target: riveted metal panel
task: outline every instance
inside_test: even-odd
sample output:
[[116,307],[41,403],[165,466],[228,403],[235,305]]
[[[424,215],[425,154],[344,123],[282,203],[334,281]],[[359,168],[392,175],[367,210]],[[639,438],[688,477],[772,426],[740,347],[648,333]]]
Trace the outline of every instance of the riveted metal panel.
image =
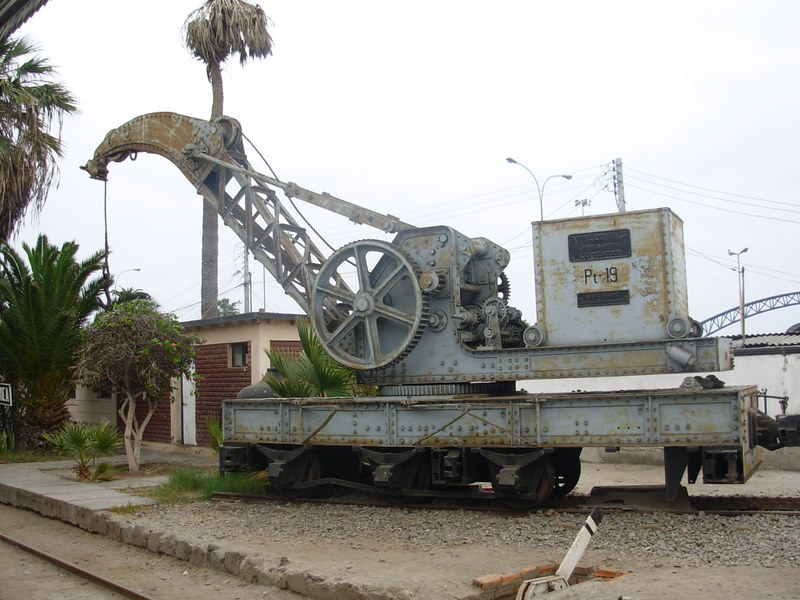
[[477,396],[470,398],[440,396],[416,397],[374,397],[366,398],[233,400],[224,403],[225,441],[295,444],[450,447],[571,447],[608,446],[645,447],[672,445],[701,446],[735,444],[749,450],[747,411],[755,401],[755,388],[723,388],[714,390],[652,390],[635,392],[579,393],[550,395],[524,394],[507,397]]
[[537,326],[546,332],[546,345],[555,346],[585,343],[641,341],[690,336],[682,221],[667,208],[652,210],[539,222],[533,223],[537,312]]
[[513,443],[520,445],[521,441],[514,427],[508,404],[483,405],[460,403],[451,405],[436,405],[420,404],[413,406],[398,408],[397,432],[399,445],[419,445],[442,446],[452,445],[473,446],[489,446],[506,445]]
[[388,427],[385,406],[373,403],[365,403],[355,406],[323,405],[305,406],[301,404],[290,405],[288,440],[294,443],[321,443],[345,445],[362,444],[370,445],[388,443],[387,433]]
[[649,428],[644,397],[630,397],[619,399],[612,398],[585,400],[550,400],[543,402],[536,411],[531,407],[523,411],[523,433],[539,429],[539,438],[542,445],[576,446],[601,445],[646,445],[652,441],[652,433]]

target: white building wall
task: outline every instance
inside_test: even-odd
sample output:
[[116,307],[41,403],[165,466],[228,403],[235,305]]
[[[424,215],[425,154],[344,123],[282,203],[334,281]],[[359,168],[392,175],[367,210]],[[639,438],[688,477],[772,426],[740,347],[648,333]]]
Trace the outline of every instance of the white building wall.
[[76,397],[68,402],[68,406],[70,414],[73,420],[86,423],[98,423],[105,420],[112,424],[116,423],[116,414],[115,401],[111,398],[100,398],[94,393],[85,388],[77,387],[76,392]]
[[[739,386],[755,385],[760,391],[766,389],[768,394],[778,396],[789,396],[788,413],[800,413],[800,354],[736,356],[733,370],[715,373],[726,385]],[[521,381],[518,386],[531,393],[550,393],[580,391],[604,391],[673,388],[679,387],[686,378],[695,374],[656,375],[539,380]],[[775,415],[781,411],[777,401],[771,399],[768,404],[768,414]]]

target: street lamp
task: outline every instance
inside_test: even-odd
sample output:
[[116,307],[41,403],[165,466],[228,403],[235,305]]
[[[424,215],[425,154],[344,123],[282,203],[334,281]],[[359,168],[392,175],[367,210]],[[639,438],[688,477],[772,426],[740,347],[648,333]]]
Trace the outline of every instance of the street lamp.
[[544,221],[543,208],[543,195],[545,186],[548,181],[553,178],[563,178],[567,180],[571,180],[572,175],[565,174],[548,176],[540,187],[538,180],[533,172],[529,168],[510,157],[506,158],[509,163],[518,165],[528,171],[533,178],[536,184],[539,197],[540,211],[540,221]]
[[737,260],[737,266],[736,270],[739,287],[739,303],[740,319],[742,343],[742,347],[745,345],[745,325],[744,302],[744,296],[745,292],[744,287],[744,268],[741,264],[740,255],[748,251],[747,246],[738,252],[734,252],[729,249],[728,252],[729,256],[736,256]]
[[142,270],[141,268],[130,268],[132,269],[127,269],[122,271],[114,277],[115,288],[116,290],[116,285],[123,274],[127,273],[128,272],[138,272]]

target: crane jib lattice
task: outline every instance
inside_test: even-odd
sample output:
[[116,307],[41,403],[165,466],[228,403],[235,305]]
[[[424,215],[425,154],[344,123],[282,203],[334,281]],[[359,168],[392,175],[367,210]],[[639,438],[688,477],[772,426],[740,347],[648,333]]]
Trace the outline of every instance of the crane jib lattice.
[[[777,309],[796,305],[800,305],[800,292],[791,292],[793,293],[782,294],[750,302],[744,305],[744,318],[751,317],[766,312]],[[702,327],[705,335],[710,335],[730,325],[738,322],[740,318],[739,307],[735,307],[727,311],[720,313],[701,322]]]

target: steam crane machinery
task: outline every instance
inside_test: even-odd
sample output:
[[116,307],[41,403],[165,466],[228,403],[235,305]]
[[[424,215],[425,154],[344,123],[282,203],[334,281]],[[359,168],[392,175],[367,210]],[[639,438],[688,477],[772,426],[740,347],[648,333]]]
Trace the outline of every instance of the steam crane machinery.
[[[569,493],[580,477],[580,454],[583,447],[663,447],[667,498],[674,498],[685,471],[693,482],[701,472],[704,482],[744,482],[760,463],[760,449],[800,444],[799,415],[768,416],[758,410],[756,387],[699,387],[691,376],[677,389],[545,394],[517,390],[516,381],[552,378],[715,372],[732,368],[730,341],[705,337],[688,315],[682,222],[669,208],[533,223],[537,321],[530,325],[510,302],[509,251],[487,238],[468,236],[448,226],[417,227],[396,218],[256,172],[245,155],[240,123],[226,116],[210,122],[172,113],[143,114],[108,133],[85,168],[93,178],[106,180],[109,164],[145,151],[166,157],[178,168],[308,316],[322,345],[338,362],[356,370],[358,382],[379,387],[379,395],[367,397],[307,398],[241,397],[223,403],[222,471],[266,470],[273,488],[297,495],[329,483],[373,490],[396,498],[471,493],[475,482],[490,482],[493,496],[512,506],[535,506],[551,496]],[[278,193],[308,202],[395,237],[352,242],[326,256],[298,222]]]

